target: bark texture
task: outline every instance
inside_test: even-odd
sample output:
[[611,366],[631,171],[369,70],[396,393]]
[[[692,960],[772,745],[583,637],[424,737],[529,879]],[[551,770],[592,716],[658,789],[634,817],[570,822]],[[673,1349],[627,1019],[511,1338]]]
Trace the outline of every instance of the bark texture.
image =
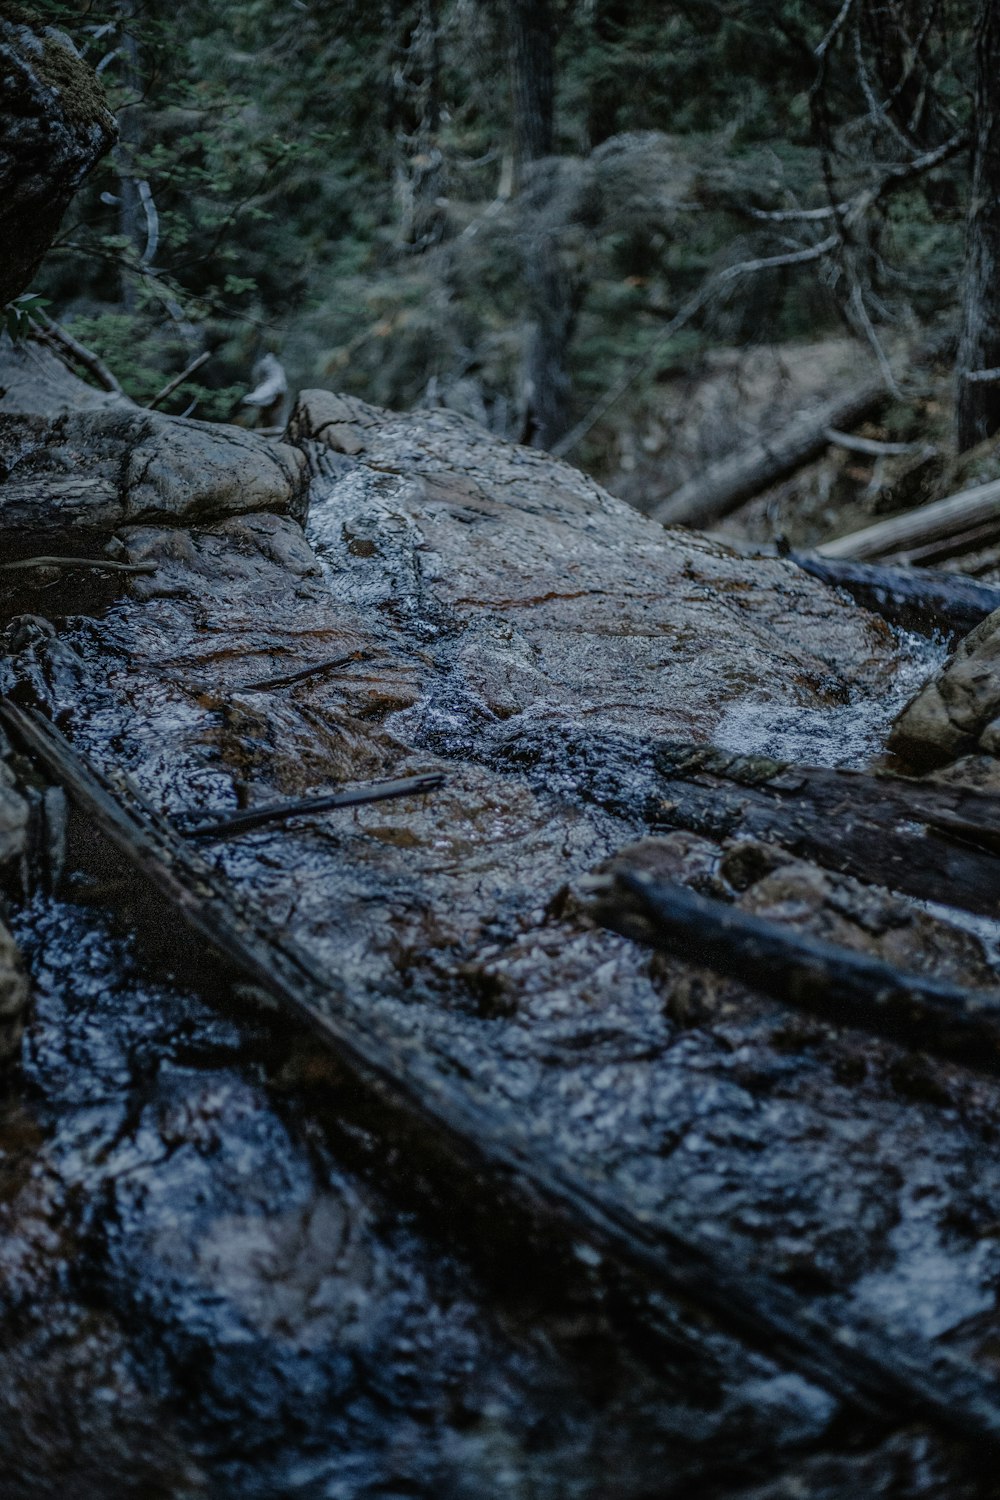
[[0,8],[0,305],[13,299],[28,286],[60,223],[63,214],[78,185],[116,139],[116,126],[98,82],[64,35],[52,27],[32,22],[17,6]]
[[982,0],[977,25],[971,188],[968,214],[962,333],[957,364],[956,433],[958,451],[965,451],[1000,429],[1000,378],[989,380],[972,379],[977,373],[1000,368],[1000,9],[995,0]]

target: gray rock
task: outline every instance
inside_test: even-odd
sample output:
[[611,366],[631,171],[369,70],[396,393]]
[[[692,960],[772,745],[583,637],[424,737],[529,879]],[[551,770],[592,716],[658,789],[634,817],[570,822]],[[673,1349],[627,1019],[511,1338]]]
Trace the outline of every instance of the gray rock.
[[182,419],[141,408],[124,398],[94,391],[40,351],[14,349],[8,344],[0,352],[0,477],[5,479],[0,506],[0,533],[15,531],[46,537],[113,530],[120,525],[159,520],[209,521],[229,515],[266,511],[304,516],[309,484],[305,457],[296,449],[237,427]]
[[978,750],[994,756],[1000,748],[1000,613],[995,611],[960,642],[955,652],[897,717],[889,739],[889,748],[919,770],[934,769]]
[[17,296],[30,282],[57,229],[69,201],[84,177],[113,144],[118,132],[99,83],[63,33],[36,20],[16,6],[4,5],[0,14],[0,305]]

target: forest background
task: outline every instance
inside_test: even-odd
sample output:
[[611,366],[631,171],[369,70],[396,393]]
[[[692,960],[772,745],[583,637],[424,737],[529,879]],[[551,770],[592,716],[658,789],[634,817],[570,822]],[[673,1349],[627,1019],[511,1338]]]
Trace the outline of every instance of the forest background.
[[431,0],[93,0],[48,0],[35,7],[63,28],[100,76],[120,125],[120,143],[77,197],[33,290],[71,335],[95,352],[140,403],[204,355],[209,356],[161,405],[174,412],[244,422],[280,419],[280,399],[262,417],[244,398],[280,362],[291,386],[324,385],[391,408],[448,405],[504,435],[562,453],[647,510],[700,470],[870,365],[888,389],[875,437],[913,455],[877,483],[855,455],[842,456],[811,529],[840,524],[845,502],[870,513],[911,503],[945,486],[955,456],[1000,426],[999,342],[969,345],[969,326],[992,327],[991,225],[969,186],[973,171],[1000,170],[984,63],[993,47],[993,5],[947,0]]

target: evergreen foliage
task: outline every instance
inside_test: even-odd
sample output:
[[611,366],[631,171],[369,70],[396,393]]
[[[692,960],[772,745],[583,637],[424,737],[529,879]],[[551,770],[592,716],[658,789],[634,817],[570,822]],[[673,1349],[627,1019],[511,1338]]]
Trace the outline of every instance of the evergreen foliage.
[[776,259],[820,241],[830,226],[792,216],[853,195],[905,158],[939,144],[967,118],[972,18],[959,0],[943,0],[925,34],[921,5],[792,0],[561,0],[553,5],[556,65],[555,156],[510,194],[511,109],[501,0],[212,0],[38,0],[99,70],[122,126],[122,143],[76,201],[38,285],[69,329],[94,347],[141,400],[207,347],[215,358],[172,397],[171,409],[222,418],[236,414],[255,359],[267,349],[282,356],[293,384],[326,383],[393,407],[440,400],[516,435],[525,315],[524,243],[546,246],[570,291],[568,368],[575,416],[632,371],[631,401],[655,400],[656,381],[715,343],[812,336],[846,318],[863,331],[953,317],[961,259],[966,163],[959,153],[879,201],[845,233],[838,255],[725,281],[673,337],[663,333],[707,279],[746,259]]

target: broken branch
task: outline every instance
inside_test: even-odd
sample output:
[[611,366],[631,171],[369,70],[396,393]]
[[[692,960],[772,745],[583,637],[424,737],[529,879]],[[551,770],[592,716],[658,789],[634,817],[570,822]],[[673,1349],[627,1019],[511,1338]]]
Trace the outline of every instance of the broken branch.
[[98,559],[41,555],[0,564],[0,571],[42,568],[71,569],[80,568],[101,571],[112,571],[133,574],[154,574],[157,570],[157,564],[152,562],[138,563],[126,563],[105,559]]
[[879,958],[818,940],[775,921],[755,916],[671,882],[659,881],[644,871],[619,871],[610,890],[597,898],[598,920],[624,935],[644,941],[708,970],[736,979],[787,1004],[841,1024],[873,1032],[911,1048],[926,1049],[990,1073],[1000,1072],[1000,993],[978,992],[940,980],[899,970]]
[[147,404],[147,409],[155,409],[186,381],[212,357],[210,351],[204,351],[181,372],[166,384]]
[[229,838],[277,822],[284,822],[296,817],[314,815],[339,808],[390,800],[406,796],[417,796],[439,790],[445,778],[437,772],[423,775],[370,784],[323,796],[282,803],[238,813],[229,817],[184,827],[185,813],[178,816],[181,834],[187,838]]
[[860,560],[891,557],[902,562],[912,550],[932,544],[946,547],[951,537],[974,528],[986,527],[989,535],[1000,535],[1000,481],[994,480],[920,507],[825,543],[816,548],[817,554],[823,558]]

